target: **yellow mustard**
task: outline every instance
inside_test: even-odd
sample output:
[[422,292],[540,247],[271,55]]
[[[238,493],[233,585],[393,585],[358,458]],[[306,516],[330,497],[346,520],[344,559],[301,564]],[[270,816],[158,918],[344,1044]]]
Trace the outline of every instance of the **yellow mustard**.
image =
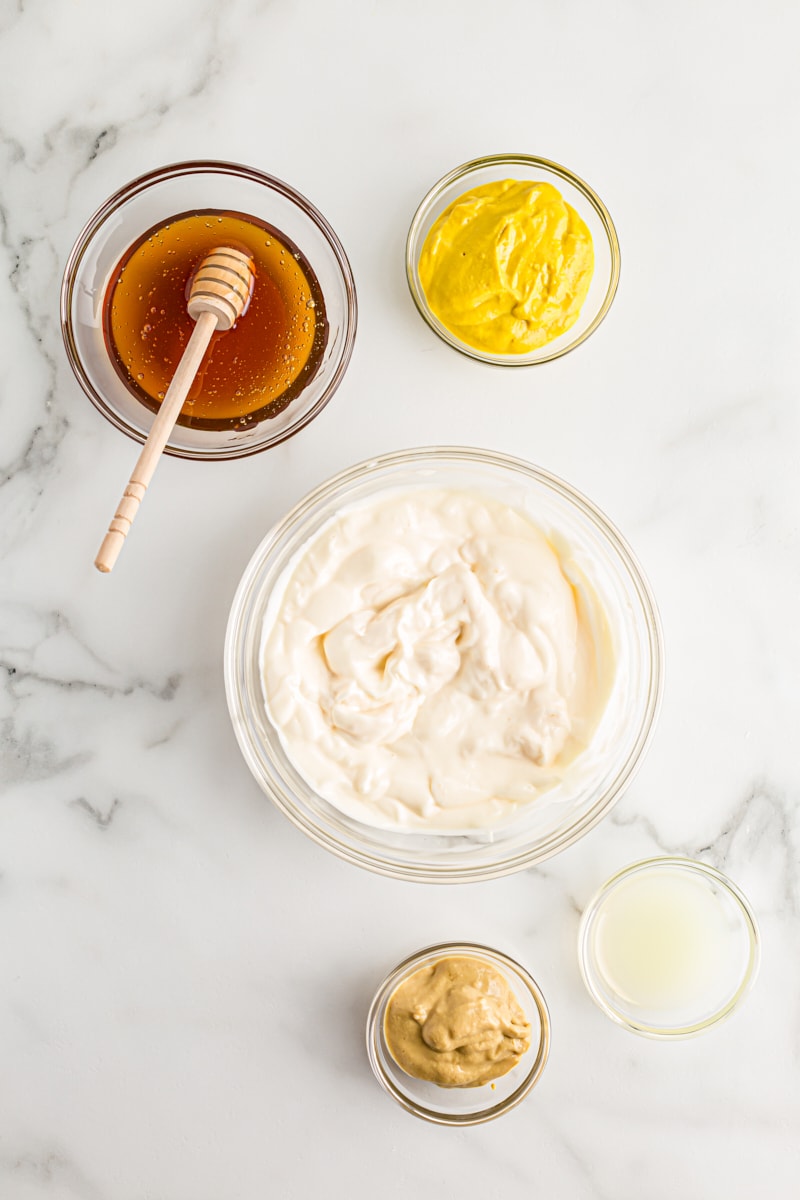
[[421,284],[432,312],[457,338],[473,348],[499,355],[528,353],[555,339],[574,324],[588,292],[594,267],[592,235],[583,220],[552,185],[541,182],[506,180],[482,185],[456,199],[434,223],[422,248],[418,269]]

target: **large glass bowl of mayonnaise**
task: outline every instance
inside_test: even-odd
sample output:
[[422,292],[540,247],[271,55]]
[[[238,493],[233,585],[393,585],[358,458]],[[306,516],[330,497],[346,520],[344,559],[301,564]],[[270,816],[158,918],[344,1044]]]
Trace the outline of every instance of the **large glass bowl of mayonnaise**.
[[[626,540],[593,504],[564,481],[533,465],[493,451],[461,447],[427,447],[393,453],[363,462],[339,474],[312,491],[266,534],[245,571],[232,604],[225,643],[225,683],[232,723],[243,756],[261,789],[296,826],[319,844],[351,863],[390,877],[421,882],[473,882],[509,874],[546,859],[573,844],[607,814],[633,778],[651,738],[660,704],[663,679],[663,642],[657,608],[647,580]],[[433,494],[452,494],[456,507],[473,503],[508,512],[534,527],[556,555],[578,606],[588,612],[605,681],[602,704],[581,751],[573,754],[529,803],[490,804],[476,816],[461,820],[457,803],[449,827],[414,814],[406,825],[327,798],[327,778],[312,777],[282,728],[265,681],[284,668],[271,660],[276,650],[269,640],[289,587],[299,568],[323,544],[337,544],[339,521],[384,508],[397,496],[421,504]],[[314,640],[303,619],[288,621],[283,641],[293,644]],[[312,759],[327,735],[308,726],[307,743]],[[307,693],[311,680],[301,673],[291,684],[298,696]],[[465,732],[442,730],[442,751]],[[327,648],[328,659],[341,652],[342,639]],[[426,654],[404,671],[413,676]],[[514,754],[505,755],[506,766],[515,770]],[[302,716],[293,727],[304,729]]]

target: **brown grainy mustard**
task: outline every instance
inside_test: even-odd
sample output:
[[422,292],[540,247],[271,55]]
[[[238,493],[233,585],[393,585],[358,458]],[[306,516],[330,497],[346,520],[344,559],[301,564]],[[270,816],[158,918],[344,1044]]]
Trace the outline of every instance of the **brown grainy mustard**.
[[409,1075],[445,1087],[474,1087],[483,1085],[509,1072],[530,1048],[530,1025],[508,982],[502,974],[485,959],[463,956],[445,957],[417,971],[396,988],[388,1003],[384,1024],[387,1047],[395,1062]]

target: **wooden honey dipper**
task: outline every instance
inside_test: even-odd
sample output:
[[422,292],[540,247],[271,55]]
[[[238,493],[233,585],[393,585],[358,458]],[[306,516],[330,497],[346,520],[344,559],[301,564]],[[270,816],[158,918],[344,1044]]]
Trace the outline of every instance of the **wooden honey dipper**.
[[201,263],[192,280],[187,305],[188,312],[196,324],[169,386],[96,558],[95,565],[103,574],[111,571],[119,554],[214,332],[229,330],[245,311],[249,303],[255,280],[254,262],[247,253],[228,247],[219,247],[212,250]]

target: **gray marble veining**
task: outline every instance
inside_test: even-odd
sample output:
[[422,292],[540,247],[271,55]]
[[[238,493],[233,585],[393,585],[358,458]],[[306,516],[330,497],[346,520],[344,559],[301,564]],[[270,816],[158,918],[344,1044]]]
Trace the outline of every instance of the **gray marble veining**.
[[[800,167],[791,153],[800,101],[796,56],[800,11],[782,0],[733,10],[719,0],[669,6],[508,3],[494,14],[476,0],[458,4],[230,0],[123,5],[22,0],[0,6],[0,841],[0,1200],[249,1200],[256,1197],[525,1197],[534,1193],[580,1200],[793,1199],[800,1167],[800,760],[797,753],[800,562],[798,439],[800,257],[792,223],[800,201]],[[260,795],[239,756],[226,714],[221,675],[225,615],[247,556],[277,514],[330,473],[376,452],[435,441],[480,444],[519,454],[563,476],[607,510],[643,560],[666,628],[667,682],[660,725],[642,770],[614,811],[575,847],[535,869],[491,884],[442,889],[398,884],[347,867],[305,840]],[[140,172],[194,156],[246,161],[294,184],[328,215],[352,258],[362,308],[358,344],[348,376],[327,411],[285,447],[232,465],[163,462],[124,563],[109,580],[92,571],[92,555],[136,450],[93,410],[70,373],[61,344],[58,304],[62,268],[77,232],[102,200]],[[420,322],[404,290],[402,249],[416,203],[444,171],[479,154],[515,148],[563,161],[596,186],[616,220],[624,257],[621,289],[605,325],[579,350],[547,368],[497,373],[450,353]],[[488,940],[522,959],[539,979],[553,1011],[552,1060],[532,1097],[501,1122],[453,1133],[416,1123],[378,1091],[363,1055],[361,1030],[373,989],[390,965],[418,946],[449,936]],[[753,901],[764,937],[761,977],[740,1014],[704,1038],[671,1046],[639,1040],[608,1023],[583,992],[573,949],[579,914],[596,888],[624,863],[653,854],[690,854],[729,872]]]

